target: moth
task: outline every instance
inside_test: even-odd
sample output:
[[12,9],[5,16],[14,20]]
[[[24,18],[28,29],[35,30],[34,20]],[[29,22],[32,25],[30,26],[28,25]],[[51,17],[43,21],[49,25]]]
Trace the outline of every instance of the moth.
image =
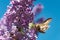
[[37,31],[44,33],[45,33],[45,32],[49,27],[49,23],[51,22],[52,18],[49,18],[47,19],[41,23],[33,24],[35,23],[30,23],[29,25],[29,29],[35,27]]

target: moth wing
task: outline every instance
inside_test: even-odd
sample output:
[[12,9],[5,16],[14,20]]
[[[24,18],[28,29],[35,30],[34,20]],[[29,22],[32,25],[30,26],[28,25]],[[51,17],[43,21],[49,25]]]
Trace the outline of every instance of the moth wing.
[[48,18],[48,19],[43,22],[43,23],[48,25],[51,21],[52,19],[53,18]]

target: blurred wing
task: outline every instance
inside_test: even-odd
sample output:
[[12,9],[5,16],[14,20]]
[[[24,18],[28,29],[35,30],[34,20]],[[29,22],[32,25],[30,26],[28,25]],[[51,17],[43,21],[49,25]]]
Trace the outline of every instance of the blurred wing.
[[43,22],[43,23],[48,25],[51,21],[52,19],[53,18],[48,18],[48,19]]

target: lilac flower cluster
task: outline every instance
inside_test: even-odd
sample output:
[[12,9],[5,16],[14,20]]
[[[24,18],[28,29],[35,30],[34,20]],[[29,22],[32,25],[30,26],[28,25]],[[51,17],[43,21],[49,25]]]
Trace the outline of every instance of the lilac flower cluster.
[[36,40],[37,36],[36,33],[36,29],[34,28],[29,29],[28,26],[29,28],[28,24],[34,21],[34,15],[38,12],[40,12],[43,7],[41,4],[39,4],[34,7],[33,2],[36,0],[11,0],[10,4],[8,5],[11,5],[6,7],[8,7],[6,12],[3,17],[0,21],[0,40]]

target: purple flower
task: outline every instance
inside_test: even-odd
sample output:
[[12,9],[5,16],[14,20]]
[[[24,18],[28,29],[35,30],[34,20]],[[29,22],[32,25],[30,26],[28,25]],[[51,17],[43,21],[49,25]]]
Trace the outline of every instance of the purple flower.
[[[10,2],[10,6],[6,6],[8,7],[7,10],[4,15],[0,22],[0,40],[36,40],[37,36],[36,33],[36,29],[35,28],[29,29],[29,28],[28,24],[32,22],[33,22],[35,14],[41,11],[43,7],[41,4],[36,5],[38,6],[33,7],[33,10],[32,8],[34,0],[11,0]],[[42,21],[42,20],[41,19],[41,21]]]

